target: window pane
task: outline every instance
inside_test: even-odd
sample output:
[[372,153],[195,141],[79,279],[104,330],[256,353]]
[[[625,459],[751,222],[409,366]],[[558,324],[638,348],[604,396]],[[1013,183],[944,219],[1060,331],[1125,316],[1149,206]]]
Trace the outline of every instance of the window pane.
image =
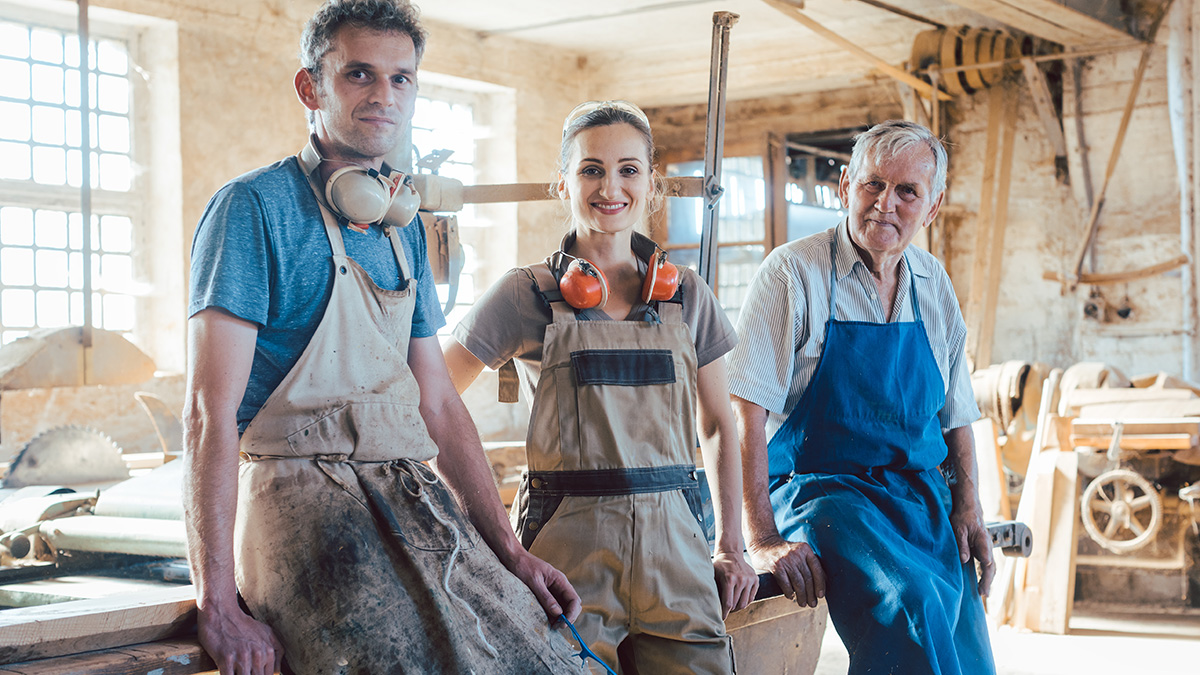
[[103,40],[98,43],[96,67],[101,71],[118,75],[125,75],[128,71],[128,56],[124,45],[113,41]]
[[133,286],[132,260],[130,256],[124,255],[103,255],[102,260],[102,273],[101,288],[108,290],[127,290]]
[[766,194],[762,160],[758,157],[725,158],[722,163],[722,184],[726,191],[720,202],[719,242],[731,242],[762,241],[765,237]]
[[[73,187],[78,187],[82,184],[81,167],[81,152],[78,150],[69,150],[67,153],[67,183]],[[98,153],[92,152],[90,155],[91,174],[90,172],[90,183],[93,188],[100,188],[100,182],[99,170],[100,166]]]
[[[78,108],[80,99],[80,88],[79,71],[76,69],[68,69],[65,74],[65,103],[69,106]],[[89,99],[90,103],[90,107],[95,108],[97,97],[97,77],[95,73],[90,73],[89,78],[90,94]]]
[[0,58],[0,96],[18,99],[28,99],[30,95],[30,74],[29,63]]
[[[82,147],[81,138],[80,111],[69,109],[65,111],[65,134],[67,145],[74,148]],[[98,145],[98,117],[96,113],[92,113],[88,116],[90,121],[89,132],[90,146],[95,149]]]
[[[64,288],[68,286],[68,255],[66,251],[52,250],[42,250],[36,251],[36,284],[41,287]],[[64,308],[65,306],[65,293],[64,295]]]
[[35,60],[58,64],[63,63],[63,37],[61,33],[37,29],[33,29],[31,34],[30,47],[30,55]]
[[763,246],[737,246],[735,247],[722,247],[718,249],[717,294],[726,310],[727,315],[735,324],[743,304],[748,288],[765,255]]
[[125,155],[109,154],[101,154],[100,159],[100,187],[105,190],[120,191],[129,191],[131,187],[133,170],[129,157]]
[[69,308],[69,299],[67,291],[38,291],[36,297],[37,322],[39,327],[60,327],[70,325]]
[[99,118],[99,149],[127,154],[130,150],[130,138],[129,119],[122,117],[102,114]]
[[103,306],[103,326],[106,330],[119,331],[125,331],[132,330],[134,326],[134,300],[131,296],[114,294],[104,295]]
[[[83,257],[81,252],[70,252],[68,270],[69,275],[68,282],[69,287],[73,289],[83,289]],[[75,323],[82,323],[81,319]],[[78,297],[82,298],[81,293]]]
[[46,106],[33,106],[33,120],[32,137],[35,142],[52,145],[63,145],[65,141],[65,111],[61,108]]
[[26,26],[5,22],[0,22],[0,56],[10,56],[23,59],[29,56],[29,31]]
[[99,77],[99,85],[98,96],[100,109],[108,112],[129,113],[129,81],[125,78],[105,75]]
[[67,214],[61,211],[45,210],[38,210],[36,217],[36,243],[39,248],[51,248],[66,249],[68,244],[67,227]]
[[[28,248],[6,247],[0,250],[0,284],[7,286],[31,286],[34,282],[33,250]],[[5,325],[11,325],[6,319]]]
[[33,177],[36,183],[51,185],[62,185],[66,183],[66,152],[63,148],[55,147],[33,147]]
[[0,179],[27,180],[31,178],[31,154],[29,145],[7,142],[0,142]]
[[128,217],[118,216],[104,216],[101,220],[101,244],[100,248],[106,252],[115,252],[128,253],[132,251],[132,222]]
[[34,291],[25,289],[6,289],[0,292],[0,322],[7,328],[31,328],[35,326],[34,315]]
[[20,141],[29,141],[31,137],[31,123],[30,116],[31,110],[29,105],[15,102],[0,102],[0,139],[6,139]]
[[32,246],[34,241],[33,232],[33,211],[27,208],[13,207],[0,208],[0,244],[8,245],[27,246]]
[[61,67],[36,64],[32,66],[32,98],[37,101],[61,104],[64,100],[64,71]]

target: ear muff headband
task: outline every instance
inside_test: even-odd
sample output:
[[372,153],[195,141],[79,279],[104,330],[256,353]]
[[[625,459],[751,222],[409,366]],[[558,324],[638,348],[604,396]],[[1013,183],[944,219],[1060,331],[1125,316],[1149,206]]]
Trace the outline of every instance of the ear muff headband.
[[[420,197],[408,176],[383,164],[383,172],[354,165],[346,166],[333,172],[325,182],[323,191],[327,207],[336,215],[356,225],[365,226],[377,224],[400,228],[406,226],[415,215],[420,205]],[[319,183],[317,171],[325,159],[319,155],[311,136],[309,142],[300,154],[300,162],[312,182]]]

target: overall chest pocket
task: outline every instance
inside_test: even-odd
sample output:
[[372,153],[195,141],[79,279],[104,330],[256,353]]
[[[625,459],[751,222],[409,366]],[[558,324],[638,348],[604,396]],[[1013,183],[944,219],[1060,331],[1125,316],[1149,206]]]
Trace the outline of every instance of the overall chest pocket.
[[689,449],[680,428],[682,416],[679,410],[683,397],[679,390],[686,378],[678,378],[676,357],[670,349],[592,349],[572,352],[570,374],[573,380],[575,414],[577,422],[581,468],[633,467],[691,462]]

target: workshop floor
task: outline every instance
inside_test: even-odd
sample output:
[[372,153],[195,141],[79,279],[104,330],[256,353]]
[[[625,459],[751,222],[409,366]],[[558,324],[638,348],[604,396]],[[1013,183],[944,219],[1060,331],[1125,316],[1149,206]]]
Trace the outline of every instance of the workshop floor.
[[[1070,633],[1061,636],[1018,632],[1005,627],[993,633],[993,645],[998,675],[1075,675],[1081,673],[1135,673],[1139,675],[1180,675],[1200,672],[1200,616],[1155,616],[1103,614],[1086,614],[1076,611],[1070,623]],[[849,657],[830,622],[824,637],[820,659],[815,675],[846,675]]]

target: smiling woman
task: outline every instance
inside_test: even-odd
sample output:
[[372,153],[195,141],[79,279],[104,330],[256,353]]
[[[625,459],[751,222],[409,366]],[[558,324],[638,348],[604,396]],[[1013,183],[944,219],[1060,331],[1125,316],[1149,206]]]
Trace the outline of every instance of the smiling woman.
[[[656,244],[636,231],[662,200],[652,156],[653,140],[645,115],[629,102],[605,101],[584,103],[569,114],[564,127],[556,192],[570,207],[571,229],[545,263],[512,270],[478,300],[444,348],[453,383],[461,393],[487,365],[495,369],[513,359],[532,411],[526,448],[527,466],[512,516],[523,545],[565,573],[580,595],[584,611],[576,623],[581,638],[609,665],[621,663],[625,671],[664,673],[731,673],[733,656],[723,617],[750,602],[758,582],[743,558],[740,528],[740,468],[722,357],[737,339],[709,287],[692,270],[671,265]],[[694,454],[697,432],[714,499],[717,529],[714,555],[704,535]]]

